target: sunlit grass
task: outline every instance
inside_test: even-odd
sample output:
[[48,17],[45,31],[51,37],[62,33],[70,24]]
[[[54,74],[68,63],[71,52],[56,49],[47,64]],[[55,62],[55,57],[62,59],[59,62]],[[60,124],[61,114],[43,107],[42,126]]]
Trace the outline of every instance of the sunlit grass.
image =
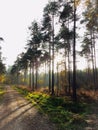
[[4,91],[0,90],[0,96],[4,94]]
[[0,101],[1,101],[5,92],[3,87],[1,85],[0,87]]
[[57,97],[53,96],[53,97],[47,94],[45,94],[38,92],[32,92],[25,90],[27,89],[19,88],[15,88],[21,93],[30,101],[37,107],[42,114],[47,114],[52,122],[56,124],[58,129],[59,130],[83,130],[84,127],[87,126],[87,123],[85,119],[85,115],[87,114],[88,110],[87,104],[82,102],[80,103],[74,103],[69,99],[67,98],[69,97]]

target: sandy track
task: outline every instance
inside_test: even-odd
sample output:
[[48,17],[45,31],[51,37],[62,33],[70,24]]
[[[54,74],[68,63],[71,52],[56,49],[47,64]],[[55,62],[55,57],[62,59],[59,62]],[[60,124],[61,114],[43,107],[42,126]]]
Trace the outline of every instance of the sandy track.
[[2,103],[0,105],[0,130],[56,130],[54,125],[49,121],[47,117],[45,117],[42,115],[38,113],[38,112],[33,105],[22,97],[18,92],[14,90],[9,86],[5,86],[6,91],[6,95],[5,93]]

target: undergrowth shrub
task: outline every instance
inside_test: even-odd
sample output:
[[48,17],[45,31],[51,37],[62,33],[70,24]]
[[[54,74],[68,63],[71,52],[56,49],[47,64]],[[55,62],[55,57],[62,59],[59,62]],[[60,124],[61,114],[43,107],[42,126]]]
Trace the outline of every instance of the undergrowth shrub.
[[84,116],[86,112],[87,105],[86,104],[81,102],[82,103],[75,103],[70,100],[71,99],[67,100],[69,99],[65,97],[59,97],[51,96],[47,94],[45,94],[38,92],[32,92],[28,91],[25,89],[17,88],[17,90],[21,93],[26,96],[26,98],[39,108],[40,112],[44,114],[48,114],[49,117],[51,121],[55,123],[56,125],[57,123],[58,130],[83,130],[83,126],[84,128],[87,124],[85,120]]

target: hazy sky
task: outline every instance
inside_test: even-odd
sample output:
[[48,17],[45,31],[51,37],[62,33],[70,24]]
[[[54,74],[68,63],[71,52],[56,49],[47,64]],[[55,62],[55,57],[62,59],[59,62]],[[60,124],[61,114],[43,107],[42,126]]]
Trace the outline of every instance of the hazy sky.
[[[8,65],[13,65],[13,64],[16,59],[17,55],[24,51],[24,48],[27,42],[27,37],[29,36],[28,32],[28,28],[31,24],[31,23],[34,19],[40,21],[42,18],[43,13],[43,9],[48,1],[49,0],[0,0],[0,37],[3,37],[5,41],[0,43],[2,47],[2,52],[4,53],[1,55],[7,59],[3,62],[6,63],[8,67]],[[85,67],[86,62],[85,60],[81,60],[80,57],[78,63],[78,68],[83,68],[84,65]],[[83,27],[82,30],[83,32]]]
[[3,37],[5,41],[3,42],[1,42],[2,50],[3,54],[1,55],[7,58],[6,59],[4,62],[8,65],[12,65],[16,59],[17,55],[21,53],[24,49],[23,48],[25,47],[27,39],[28,33],[28,28],[31,24],[31,23],[34,19],[40,21],[40,20],[42,17],[42,15],[43,9],[48,1],[49,0],[0,0],[0,37]]

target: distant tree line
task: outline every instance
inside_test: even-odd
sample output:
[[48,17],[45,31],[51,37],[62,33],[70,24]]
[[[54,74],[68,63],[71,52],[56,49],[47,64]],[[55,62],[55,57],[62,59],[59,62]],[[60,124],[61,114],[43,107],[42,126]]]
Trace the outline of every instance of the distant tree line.
[[[4,62],[3,64],[2,51],[1,50],[2,48],[0,44],[0,83],[3,83],[5,81],[5,77],[6,69]],[[4,40],[1,36],[0,38],[0,42],[4,41]]]

